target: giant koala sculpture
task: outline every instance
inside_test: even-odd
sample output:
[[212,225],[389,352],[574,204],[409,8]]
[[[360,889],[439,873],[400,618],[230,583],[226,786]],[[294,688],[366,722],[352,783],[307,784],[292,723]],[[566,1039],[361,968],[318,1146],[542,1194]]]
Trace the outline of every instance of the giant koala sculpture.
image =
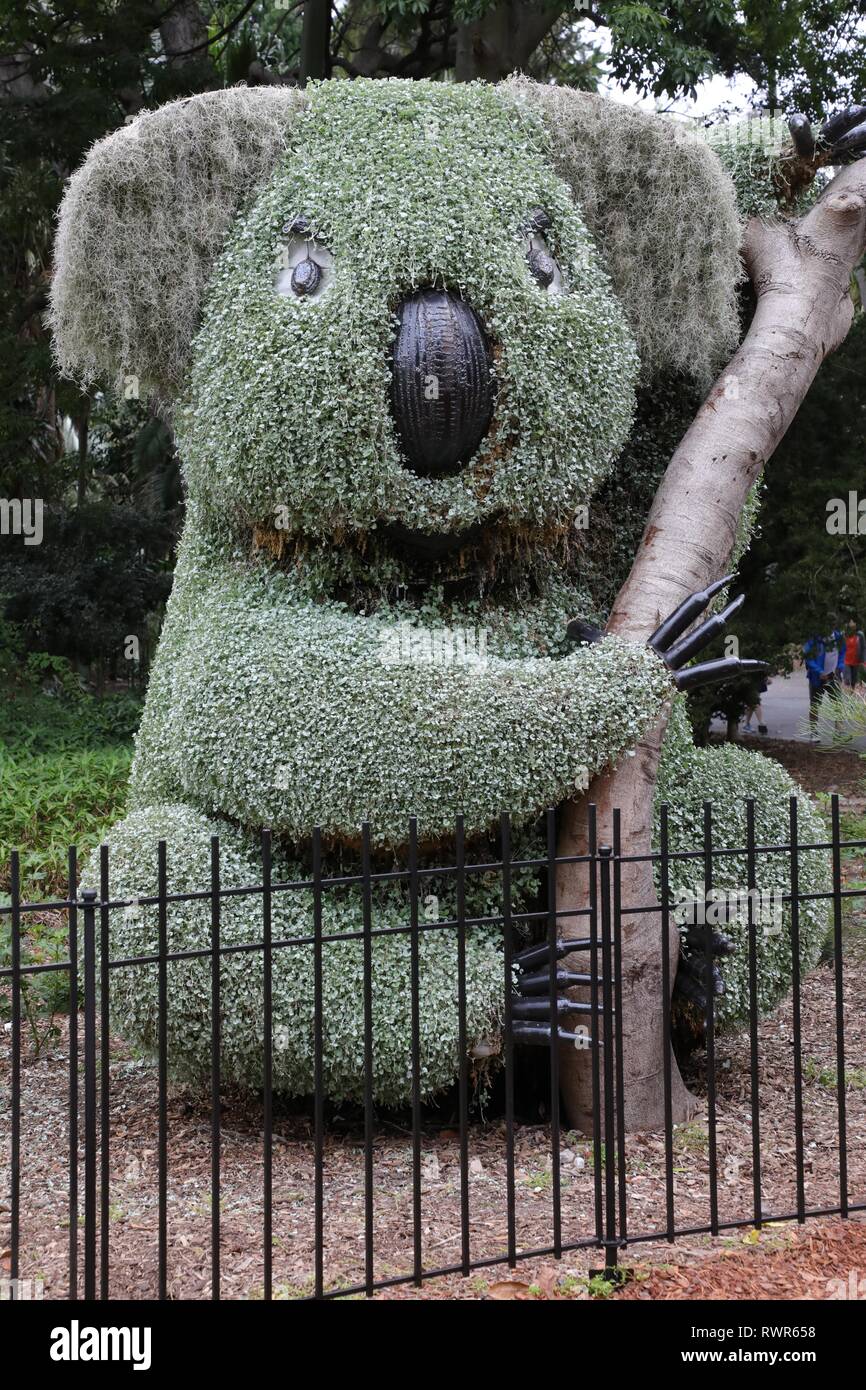
[[[275,833],[274,881],[308,878],[314,826],[321,826],[325,873],[354,874],[365,821],[377,868],[404,865],[410,817],[416,817],[423,867],[446,853],[461,815],[470,856],[483,863],[501,811],[513,814],[515,859],[531,855],[539,816],[628,750],[680,684],[701,678],[669,652],[685,618],[645,648],[567,626],[577,612],[599,623],[643,520],[670,434],[736,336],[739,222],[732,185],[709,146],[670,123],[579,93],[517,81],[496,87],[361,81],[211,93],[149,112],[96,146],[71,183],[60,215],[52,312],[59,362],[70,375],[134,380],[170,408],[186,483],[188,517],[134,761],[128,817],[111,831],[112,894],[133,898],[155,891],[157,841],[167,840],[170,891],[189,894],[209,886],[211,835],[220,835],[222,886],[260,881],[259,830]],[[324,895],[324,951],[324,1086],[334,1099],[363,1094],[361,889],[349,883]],[[405,886],[384,879],[373,888],[373,1048],[376,1098],[399,1103],[411,1092],[410,939]],[[495,1048],[504,999],[499,883],[483,873],[467,877],[467,1038],[478,1053]],[[421,1085],[428,1095],[452,1081],[459,1063],[455,932],[436,928],[421,933]],[[274,951],[274,1087],[301,1094],[313,1086],[313,955],[309,944]],[[254,1086],[262,1079],[262,953],[250,951],[222,959],[222,1077]],[[209,963],[190,958],[169,967],[169,1063],[183,1076],[207,1075],[210,1039]],[[770,820],[790,783],[735,750],[718,760],[694,754],[681,739],[668,763],[681,796],[758,794]],[[124,1034],[147,1048],[157,1037],[155,973],[145,966],[112,979],[114,1014]],[[312,895],[296,888],[273,896],[273,937],[310,936]],[[199,898],[172,907],[170,950],[208,944],[210,905]],[[144,955],[157,947],[156,912],[132,905],[114,931],[113,950]],[[261,940],[261,900],[254,896],[223,901],[223,945]],[[427,877],[423,891],[440,921],[455,917],[454,880]],[[538,903],[536,874],[514,870],[515,912]],[[807,911],[799,924],[805,952],[813,944]],[[766,960],[767,997],[782,987]]]

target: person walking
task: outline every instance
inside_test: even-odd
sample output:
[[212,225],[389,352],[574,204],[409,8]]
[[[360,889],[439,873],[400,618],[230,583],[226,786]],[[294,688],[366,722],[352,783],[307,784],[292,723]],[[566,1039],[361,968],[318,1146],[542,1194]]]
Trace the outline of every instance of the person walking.
[[853,690],[859,683],[863,666],[866,661],[866,638],[861,630],[857,629],[856,623],[852,618],[846,626],[844,663],[842,672],[844,685]]
[[812,738],[817,738],[816,727],[819,707],[824,690],[826,646],[824,638],[814,633],[802,644],[809,690],[809,716]]

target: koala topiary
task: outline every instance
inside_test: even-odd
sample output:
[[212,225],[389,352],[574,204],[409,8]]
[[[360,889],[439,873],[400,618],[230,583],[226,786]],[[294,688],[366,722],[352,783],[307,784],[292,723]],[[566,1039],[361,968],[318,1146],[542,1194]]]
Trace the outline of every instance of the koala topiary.
[[[112,893],[132,898],[155,892],[157,841],[167,839],[170,891],[193,892],[208,887],[211,834],[221,836],[223,887],[258,881],[258,830],[270,825],[277,839],[276,879],[308,878],[313,828],[321,826],[328,872],[355,872],[362,823],[382,866],[401,862],[413,816],[427,864],[439,863],[462,815],[470,854],[483,864],[501,810],[512,813],[516,855],[535,853],[537,818],[631,748],[676,688],[702,677],[670,648],[711,595],[709,591],[644,648],[567,625],[576,612],[602,622],[624,552],[605,538],[639,531],[662,463],[659,435],[682,417],[736,338],[739,220],[732,183],[707,145],[674,125],[589,95],[518,81],[495,87],[395,81],[326,82],[302,93],[279,88],[214,92],[148,113],[96,146],[66,192],[58,234],[52,317],[60,367],[80,379],[135,380],[170,409],[187,487],[187,521],[133,765],[128,818],[111,831]],[[325,949],[325,1090],[336,1099],[363,1095],[361,891],[351,884],[325,893],[324,934],[348,938]],[[375,1097],[398,1104],[411,1092],[410,938],[397,931],[373,938]],[[459,1064],[455,935],[449,929],[421,934],[422,1090],[426,1096],[452,1082]],[[497,1037],[505,994],[497,875],[469,876],[467,952],[467,1036],[471,1045]],[[292,947],[274,953],[274,1086],[298,1094],[312,1089],[313,949]],[[222,1076],[252,1086],[262,1081],[262,958],[256,951],[223,957]],[[193,959],[169,967],[169,1058],[176,1073],[197,1078],[209,1070],[210,965]],[[157,1037],[157,981],[144,967],[112,980],[113,1009],[121,1031],[147,1048]],[[194,899],[169,914],[169,950],[207,945],[210,908]],[[220,925],[225,946],[261,939],[260,901],[226,898]],[[274,937],[310,936],[311,896],[295,890],[274,896]],[[130,907],[111,944],[125,955],[156,949],[156,911]],[[406,927],[406,890],[382,884],[374,892],[375,929]],[[454,879],[430,881],[441,921],[455,917]],[[537,875],[515,870],[514,912],[537,900]]]

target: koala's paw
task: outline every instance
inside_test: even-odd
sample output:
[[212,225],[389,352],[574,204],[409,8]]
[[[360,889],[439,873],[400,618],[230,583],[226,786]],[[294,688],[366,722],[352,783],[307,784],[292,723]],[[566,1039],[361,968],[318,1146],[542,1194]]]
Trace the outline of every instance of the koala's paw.
[[850,163],[866,155],[866,105],[851,104],[825,121],[816,135],[807,117],[799,112],[789,118],[788,125],[797,154],[804,159],[823,157],[820,162],[835,164]]
[[[723,631],[729,619],[743,604],[745,596],[741,595],[719,613],[705,620],[686,636],[682,636],[715,595],[731,581],[733,575],[726,575],[714,583],[692,594],[672,612],[650,637],[647,644],[664,662],[673,675],[674,683],[678,690],[690,690],[702,685],[726,681],[738,675],[765,673],[769,670],[767,663],[735,657],[726,657],[700,663],[685,670],[680,669]],[[581,619],[575,619],[568,626],[567,635],[575,641],[596,642],[603,636],[601,630]]]

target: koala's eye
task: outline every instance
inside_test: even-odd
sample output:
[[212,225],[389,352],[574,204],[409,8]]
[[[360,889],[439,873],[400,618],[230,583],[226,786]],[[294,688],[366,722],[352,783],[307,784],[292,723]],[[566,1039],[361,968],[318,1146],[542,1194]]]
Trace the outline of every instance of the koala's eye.
[[529,270],[538,285],[549,293],[554,294],[562,293],[564,289],[563,278],[559,267],[549,248],[544,234],[552,227],[552,220],[545,210],[539,207],[531,208],[527,216],[524,228],[524,233],[528,241],[526,256]]
[[329,289],[333,281],[334,258],[324,244],[316,238],[312,222],[307,216],[297,216],[286,222],[281,229],[283,238],[277,252],[277,273],[275,288],[278,294],[291,298],[318,299]]
[[316,261],[310,258],[299,262],[293,269],[290,283],[292,291],[298,296],[313,295],[321,282],[321,269]]

